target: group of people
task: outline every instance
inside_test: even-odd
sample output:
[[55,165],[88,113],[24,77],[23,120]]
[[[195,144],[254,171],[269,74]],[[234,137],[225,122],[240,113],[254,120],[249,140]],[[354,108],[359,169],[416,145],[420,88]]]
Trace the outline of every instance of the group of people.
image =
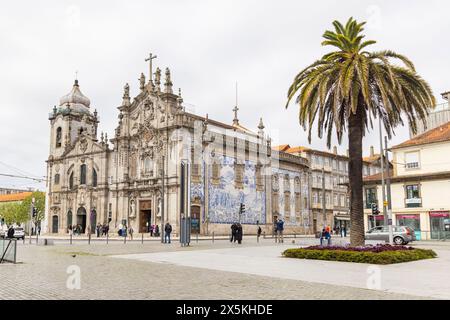
[[274,230],[275,238],[275,242],[283,243],[284,241],[283,236],[284,226],[284,222],[282,219],[278,219],[275,221]]
[[329,226],[323,228],[320,234],[320,245],[323,246],[324,239],[325,240],[326,240],[328,245],[331,245],[331,227]]
[[155,236],[156,237],[160,236],[159,226],[154,224],[149,227],[149,232],[151,237]]
[[335,234],[336,235],[340,235],[342,237],[347,237],[347,228],[345,226],[341,227],[339,226],[335,226],[333,230]]
[[78,224],[79,225],[69,225],[68,227],[68,231],[70,235],[80,235],[85,232],[85,231],[82,226]]
[[230,242],[234,242],[238,241],[239,245],[240,244],[242,243],[243,233],[243,229],[241,224],[239,223],[233,223],[231,226],[231,235]]

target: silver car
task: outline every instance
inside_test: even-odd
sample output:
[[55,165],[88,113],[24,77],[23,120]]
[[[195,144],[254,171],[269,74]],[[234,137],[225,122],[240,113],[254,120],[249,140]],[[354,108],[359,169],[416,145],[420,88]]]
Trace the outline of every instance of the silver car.
[[[397,245],[405,245],[411,242],[416,240],[415,233],[412,229],[406,226],[392,226],[393,230],[393,242]],[[367,240],[378,240],[382,241],[389,242],[389,226],[380,226],[371,229],[366,233],[365,238]]]
[[[22,239],[22,241],[25,237],[25,232],[23,228],[19,227],[15,227],[14,230],[14,235],[13,237],[17,239]],[[8,230],[3,228],[0,228],[0,238],[6,238],[7,236]]]

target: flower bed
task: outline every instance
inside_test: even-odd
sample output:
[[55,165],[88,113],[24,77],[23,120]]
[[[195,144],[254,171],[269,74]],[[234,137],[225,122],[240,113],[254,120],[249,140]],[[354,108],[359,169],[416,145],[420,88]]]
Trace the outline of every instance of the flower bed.
[[438,255],[432,250],[419,249],[403,246],[378,245],[376,246],[355,247],[343,246],[313,246],[304,248],[288,249],[283,252],[284,257],[292,258],[334,261],[375,264],[381,264],[381,265],[407,262],[425,259],[435,258]]

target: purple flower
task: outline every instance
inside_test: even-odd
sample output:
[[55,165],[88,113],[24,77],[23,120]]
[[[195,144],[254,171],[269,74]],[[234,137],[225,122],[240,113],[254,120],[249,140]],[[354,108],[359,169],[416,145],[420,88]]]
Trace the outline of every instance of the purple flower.
[[405,246],[394,246],[387,244],[379,244],[375,245],[369,245],[361,247],[352,247],[348,245],[346,246],[309,246],[302,249],[309,250],[337,250],[343,251],[366,252],[372,252],[377,253],[389,251],[397,251],[414,250],[414,248]]

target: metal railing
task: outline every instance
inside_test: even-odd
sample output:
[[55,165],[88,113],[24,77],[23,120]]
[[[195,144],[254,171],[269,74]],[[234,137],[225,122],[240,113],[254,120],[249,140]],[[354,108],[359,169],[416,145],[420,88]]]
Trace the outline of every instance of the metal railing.
[[15,239],[0,239],[0,263],[7,262],[16,263],[17,253],[17,240]]

